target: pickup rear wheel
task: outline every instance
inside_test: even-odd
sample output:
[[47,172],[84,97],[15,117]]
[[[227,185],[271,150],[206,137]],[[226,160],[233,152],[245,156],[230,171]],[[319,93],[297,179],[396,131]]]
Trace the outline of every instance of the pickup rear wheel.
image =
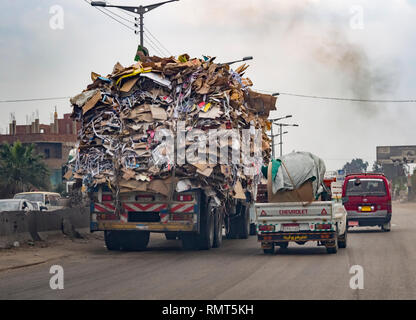
[[339,248],[346,248],[347,246],[347,235],[348,233],[346,229],[345,232],[342,236],[341,235],[338,239],[338,244]]
[[336,235],[334,242],[335,243],[326,244],[326,249],[328,254],[336,254],[338,251],[338,238]]
[[266,249],[267,248],[263,249],[264,254],[274,254],[275,252],[275,245],[274,243],[270,245],[272,246],[271,247]]

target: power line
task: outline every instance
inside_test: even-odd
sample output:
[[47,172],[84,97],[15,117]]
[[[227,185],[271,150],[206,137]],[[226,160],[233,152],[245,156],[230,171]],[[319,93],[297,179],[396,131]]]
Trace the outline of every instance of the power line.
[[145,31],[151,35],[149,36],[152,36],[160,45],[168,54],[172,56],[172,54],[158,39],[151,33],[149,29],[148,29],[144,26]]
[[160,48],[159,50],[159,46],[152,41],[149,36],[147,36],[144,32],[144,37],[148,40],[148,44],[153,48],[153,50],[157,51],[157,52],[160,56],[164,56],[164,54],[161,50]]
[[[365,99],[353,98],[331,97],[321,96],[309,95],[293,93],[283,92],[279,92],[279,95],[284,95],[304,98],[317,99],[327,100],[344,101],[360,102],[379,103],[412,103],[416,102],[416,99],[404,99],[400,100],[392,99]],[[271,93],[275,93],[272,91],[268,91],[264,90],[256,89],[258,91],[273,94]]]
[[[135,31],[135,29],[118,20],[115,18],[110,14],[97,7],[93,7],[98,10],[110,18],[119,23],[125,27],[133,31]],[[85,3],[92,4],[86,0],[83,1],[87,2]],[[112,13],[114,12],[108,11]]]
[[34,98],[22,99],[4,100],[0,100],[0,103],[7,103],[22,102],[39,101],[57,100],[69,99],[72,97],[50,97],[46,98]]

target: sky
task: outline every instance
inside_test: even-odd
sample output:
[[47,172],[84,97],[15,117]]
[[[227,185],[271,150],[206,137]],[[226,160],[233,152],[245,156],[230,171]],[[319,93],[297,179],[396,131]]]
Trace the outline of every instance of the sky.
[[[160,55],[156,49],[168,55],[187,53],[192,57],[215,56],[217,62],[227,62],[246,56],[254,56],[246,75],[254,82],[254,89],[271,92],[365,99],[416,99],[416,0],[181,0],[160,7],[145,14],[145,27],[153,34],[145,33],[154,43],[144,40],[151,54]],[[0,4],[0,101],[18,99],[73,96],[81,92],[90,82],[90,71],[108,75],[117,61],[126,66],[132,65],[139,38],[133,31],[108,17],[82,0],[40,0],[36,1],[2,0]],[[376,145],[416,145],[416,103],[365,103],[301,98],[281,94],[277,103],[276,116],[293,115],[287,122],[300,125],[286,129],[288,133],[283,136],[283,152],[309,151],[324,159],[328,170],[337,170],[353,158],[362,158],[372,164],[376,158]],[[24,124],[38,112],[42,123],[49,123],[56,105],[60,117],[72,110],[68,99],[48,101],[1,103],[0,129],[5,134],[12,112],[18,124]],[[111,4],[134,5],[148,5],[158,1],[128,1],[114,0]],[[115,13],[130,21],[115,17],[132,28],[133,17],[113,8]]]

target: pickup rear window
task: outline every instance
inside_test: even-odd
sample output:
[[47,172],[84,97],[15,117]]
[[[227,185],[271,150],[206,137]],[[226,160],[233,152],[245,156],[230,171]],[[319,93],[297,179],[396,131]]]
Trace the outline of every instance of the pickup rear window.
[[360,182],[357,186],[356,181],[358,179],[352,179],[347,182],[346,191],[346,196],[387,196],[385,183],[383,179],[376,179],[364,178],[360,180],[359,178]]

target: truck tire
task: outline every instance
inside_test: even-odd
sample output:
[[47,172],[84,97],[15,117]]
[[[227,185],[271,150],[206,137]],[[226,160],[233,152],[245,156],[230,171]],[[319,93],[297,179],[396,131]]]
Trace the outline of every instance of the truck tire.
[[263,249],[264,254],[274,254],[275,252],[275,245],[274,242],[271,246],[271,248],[267,249]]
[[124,231],[120,232],[120,246],[121,250],[126,251],[142,251],[146,249],[150,238],[150,232],[146,231],[132,231],[128,230],[130,231]]
[[213,248],[217,248],[221,247],[222,243],[222,233],[224,222],[222,211],[218,210],[215,210],[214,221],[214,237]]
[[256,225],[255,223],[251,223],[250,226],[250,234],[251,236],[256,235],[257,231],[256,229]]
[[196,235],[195,234],[185,233],[181,235],[182,245],[182,249],[185,250],[193,250],[197,249],[198,240]]
[[248,238],[250,234],[250,220],[249,207],[247,206],[243,206],[243,204],[241,208],[240,223],[240,229],[239,238],[242,239],[248,239]]
[[118,231],[111,230],[107,230],[105,231],[104,232],[104,236],[105,244],[107,248],[107,250],[114,251],[120,250],[120,244]]
[[176,240],[177,238],[177,234],[175,233],[165,233],[165,236],[167,240]]
[[205,210],[201,210],[200,221],[200,233],[198,237],[198,248],[201,250],[208,250],[213,247],[214,241],[214,235],[215,223],[214,219],[215,211],[210,202],[208,201],[207,205],[205,206]]
[[278,246],[282,249],[287,249],[289,244],[289,242],[280,242],[282,243],[278,243]]
[[385,232],[390,232],[391,228],[391,221],[389,221],[389,222],[382,225],[382,230]]
[[346,229],[345,232],[342,236],[341,235],[338,239],[338,247],[341,248],[346,248],[347,246],[347,235],[348,233]]

